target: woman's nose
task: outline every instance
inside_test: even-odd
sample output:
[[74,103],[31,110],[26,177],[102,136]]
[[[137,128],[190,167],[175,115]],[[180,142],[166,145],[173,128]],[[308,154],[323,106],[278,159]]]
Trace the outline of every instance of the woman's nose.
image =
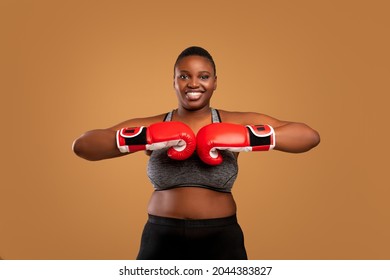
[[188,83],[188,87],[193,88],[197,88],[199,85],[199,83],[197,79],[190,79]]

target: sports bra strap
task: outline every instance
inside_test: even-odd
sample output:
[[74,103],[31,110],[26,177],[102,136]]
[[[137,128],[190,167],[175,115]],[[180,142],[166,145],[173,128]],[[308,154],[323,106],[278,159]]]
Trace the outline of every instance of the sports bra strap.
[[222,122],[218,111],[217,109],[211,108],[212,118],[212,123],[218,123]]
[[165,122],[173,120],[172,119],[173,111],[169,111],[171,112],[168,112],[165,116],[163,121]]

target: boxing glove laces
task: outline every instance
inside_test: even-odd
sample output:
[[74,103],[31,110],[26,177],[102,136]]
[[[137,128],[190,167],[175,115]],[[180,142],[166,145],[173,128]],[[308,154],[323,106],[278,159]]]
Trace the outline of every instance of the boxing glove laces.
[[269,125],[247,125],[245,126],[237,124],[227,123],[213,123],[200,129],[197,135],[197,152],[202,161],[210,165],[217,165],[222,163],[222,157],[218,151],[219,150],[228,150],[233,152],[252,151],[267,151],[273,149],[275,146],[275,133],[273,128]]
[[149,151],[157,150],[169,147],[167,153],[170,158],[177,160],[184,160],[192,155],[196,148],[196,137],[190,127],[183,123],[171,121],[169,122],[161,122],[153,124],[147,127],[143,126],[137,127],[129,127],[118,130],[116,134],[116,141],[119,151],[123,153],[131,153],[143,150],[151,150]]

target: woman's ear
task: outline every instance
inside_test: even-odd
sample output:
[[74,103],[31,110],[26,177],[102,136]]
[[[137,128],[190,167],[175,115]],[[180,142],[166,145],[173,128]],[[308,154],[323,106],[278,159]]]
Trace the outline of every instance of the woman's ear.
[[217,88],[217,76],[215,76],[214,79],[214,90],[218,89]]

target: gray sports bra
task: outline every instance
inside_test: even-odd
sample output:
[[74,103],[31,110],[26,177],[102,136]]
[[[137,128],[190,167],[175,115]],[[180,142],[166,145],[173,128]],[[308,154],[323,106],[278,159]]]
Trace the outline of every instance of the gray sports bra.
[[[167,149],[163,149],[153,151],[150,157],[147,168],[147,174],[156,191],[169,189],[179,187],[191,186],[211,189],[216,191],[227,192],[231,192],[232,187],[237,177],[238,171],[238,166],[236,157],[232,152],[224,150],[220,152],[223,158],[222,164],[215,166],[211,166],[204,163],[200,160],[196,152],[188,159],[183,161],[173,160],[167,156]],[[221,122],[218,111],[212,108],[212,122]],[[164,121],[171,121],[173,111],[167,114]]]

